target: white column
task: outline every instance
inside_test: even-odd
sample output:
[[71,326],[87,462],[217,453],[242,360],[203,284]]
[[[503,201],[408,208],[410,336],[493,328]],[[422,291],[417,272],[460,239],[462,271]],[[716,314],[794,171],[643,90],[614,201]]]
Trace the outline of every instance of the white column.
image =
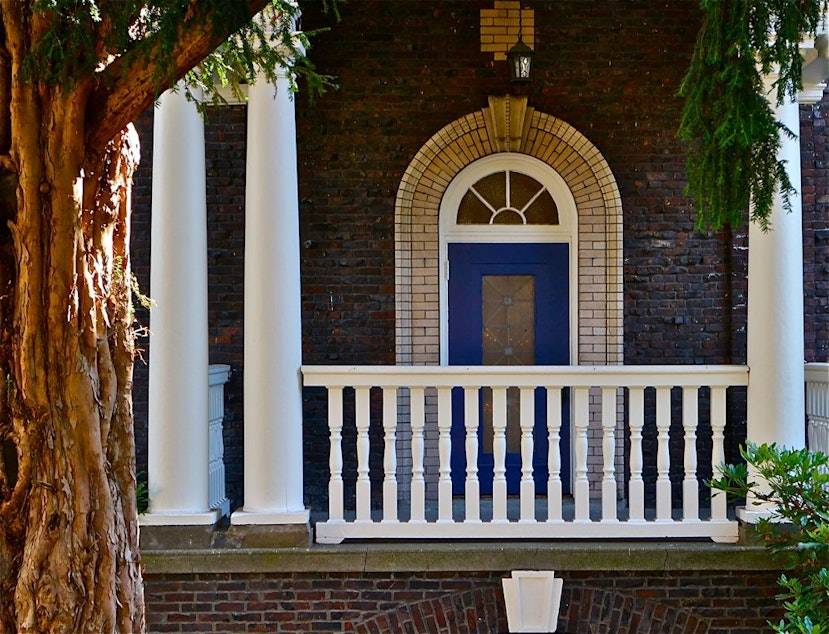
[[245,221],[244,428],[244,508],[231,516],[232,524],[298,524],[308,522],[309,514],[303,503],[302,402],[300,367],[302,359],[299,230],[295,115],[287,78],[281,77],[276,88],[261,76],[249,88],[246,202]]
[[[771,218],[771,230],[764,234],[756,223],[751,223],[749,229],[747,342],[747,357],[750,373],[748,392],[748,439],[756,443],[773,442],[793,448],[805,446],[804,413],[804,333],[802,211],[799,137],[792,139],[783,135],[779,158],[785,161],[788,175],[796,191],[791,198],[791,213],[784,209],[779,194],[775,197]],[[792,100],[777,107],[776,114],[780,121],[797,135],[800,127],[798,102]]]
[[[784,210],[779,192],[775,198],[770,218],[771,229],[765,234],[755,222],[749,224],[747,337],[747,360],[750,370],[747,400],[747,440],[757,443],[773,443],[791,448],[805,447],[803,254],[802,241],[802,212],[799,135],[793,139],[781,134],[781,147],[778,157],[786,162],[787,173],[795,190],[791,198],[791,213]],[[796,135],[800,131],[798,101],[789,101],[775,108],[776,117]],[[755,513],[749,504],[742,516],[747,520],[766,514],[761,510]]]
[[152,205],[150,296],[154,302],[150,318],[149,418],[148,468],[150,508],[141,523],[148,525],[176,525],[211,524],[217,521],[218,513],[209,509],[207,262],[205,173],[203,122],[195,107],[181,91],[164,93],[155,112]]

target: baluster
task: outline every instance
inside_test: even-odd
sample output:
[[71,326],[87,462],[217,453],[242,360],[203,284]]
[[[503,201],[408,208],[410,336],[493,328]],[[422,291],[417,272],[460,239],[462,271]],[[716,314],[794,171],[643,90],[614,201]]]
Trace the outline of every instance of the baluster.
[[355,387],[355,406],[357,437],[357,471],[356,494],[356,522],[371,522],[371,486],[369,474],[369,453],[370,449],[369,436],[370,413],[369,411],[370,387]]
[[[711,387],[711,416],[712,438],[712,465],[715,470],[724,462],[724,430],[726,422],[726,387]],[[711,504],[711,521],[721,521],[727,519],[727,498],[725,493],[720,492],[712,495]]]
[[670,468],[669,441],[669,431],[671,419],[671,389],[667,387],[657,387],[656,419],[658,435],[657,453],[656,516],[657,522],[671,522],[671,485],[669,476]]
[[425,389],[421,387],[411,387],[410,392],[411,403],[412,461],[411,502],[411,512],[410,521],[418,523],[425,523],[425,490],[424,467],[424,438],[425,416]]
[[819,392],[821,405],[820,406],[821,435],[820,445],[815,449],[829,455],[829,383],[822,383]]
[[817,391],[818,385],[814,382],[806,381],[806,401],[807,423],[807,441],[810,450],[814,451],[818,449],[819,436],[818,427],[819,421],[817,416],[818,412],[818,398]]
[[683,521],[690,522],[699,522],[699,492],[697,474],[697,450],[696,445],[698,422],[698,396],[699,386],[684,386],[683,391],[683,426],[685,431],[684,444],[684,466],[683,495]]
[[574,442],[575,474],[574,490],[575,506],[575,522],[590,522],[588,467],[587,461],[588,453],[588,441],[587,432],[589,421],[589,387],[576,387],[574,391],[574,409],[576,438]]
[[507,490],[505,461],[506,455],[506,439],[505,435],[507,420],[507,387],[492,387],[493,419],[493,443],[494,465],[493,490],[493,522],[507,522]]
[[439,387],[437,391],[438,401],[438,428],[439,432],[438,443],[439,467],[438,492],[438,523],[453,522],[452,506],[451,457],[451,434],[452,410],[451,387]]
[[342,473],[343,466],[342,447],[343,412],[343,391],[341,387],[328,387],[328,421],[330,437],[329,467],[330,471],[329,488],[329,522],[336,523],[344,523],[344,491]]
[[479,417],[479,387],[464,387],[464,415],[466,438],[465,446],[466,450],[465,514],[465,522],[472,523],[480,523],[480,485],[478,477],[478,462],[479,444],[478,439]]
[[384,458],[383,509],[383,522],[398,522],[398,496],[396,444],[397,440],[397,387],[383,387],[383,394]]
[[533,477],[533,451],[534,447],[533,432],[535,421],[535,391],[533,387],[520,387],[521,462],[520,501],[520,523],[535,522],[535,483]]
[[642,477],[643,460],[642,443],[642,432],[644,424],[644,388],[638,387],[630,387],[629,394],[630,456],[629,508],[629,521],[634,522],[644,522],[644,481]]
[[560,433],[561,425],[561,388],[556,386],[547,386],[547,417],[548,439],[548,479],[547,488],[548,522],[562,522],[562,494]]
[[817,433],[817,441],[814,446],[810,445],[811,451],[819,451],[829,455],[829,383],[818,383],[816,382],[812,384],[814,388],[815,400],[814,410]]
[[602,502],[602,522],[609,523],[618,522],[616,503],[617,495],[617,486],[615,472],[615,454],[616,444],[615,440],[616,422],[616,387],[601,387],[601,397],[603,441],[602,445],[603,461]]

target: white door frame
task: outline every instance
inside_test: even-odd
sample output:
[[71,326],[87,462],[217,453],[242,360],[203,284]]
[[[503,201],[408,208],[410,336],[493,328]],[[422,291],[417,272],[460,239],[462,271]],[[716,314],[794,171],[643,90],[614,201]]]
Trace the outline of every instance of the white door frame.
[[[439,247],[440,365],[448,365],[448,279],[450,274],[447,243],[467,242],[491,243],[565,243],[569,245],[569,289],[570,363],[575,364],[578,354],[578,214],[573,194],[560,174],[547,164],[529,155],[505,152],[486,156],[471,163],[459,172],[446,188],[439,209]],[[461,200],[471,186],[485,176],[501,171],[516,171],[530,176],[545,186],[556,204],[559,216],[559,225],[457,225],[457,213]]]

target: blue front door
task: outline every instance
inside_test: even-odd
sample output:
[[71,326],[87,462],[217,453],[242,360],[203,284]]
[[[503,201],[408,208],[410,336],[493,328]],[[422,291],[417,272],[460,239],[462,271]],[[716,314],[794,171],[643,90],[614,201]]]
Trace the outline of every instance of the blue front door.
[[[569,305],[569,245],[548,243],[449,243],[448,249],[450,277],[448,285],[449,365],[566,365],[570,364]],[[479,431],[478,475],[482,494],[491,494],[493,467],[491,417],[491,392],[485,388],[480,395],[481,421]],[[506,478],[508,493],[518,494],[521,466],[517,389],[508,391]],[[539,493],[546,491],[547,465],[546,392],[539,388],[536,392],[533,466],[536,489]],[[461,390],[457,388],[453,396],[452,465],[453,488],[457,495],[463,492],[465,473],[463,398]],[[563,394],[561,439],[562,480],[566,489],[569,485],[569,399]]]

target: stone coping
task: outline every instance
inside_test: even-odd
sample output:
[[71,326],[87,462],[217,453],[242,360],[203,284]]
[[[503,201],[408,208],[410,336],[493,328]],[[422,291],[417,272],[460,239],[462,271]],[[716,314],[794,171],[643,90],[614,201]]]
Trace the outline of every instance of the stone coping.
[[579,541],[575,542],[501,542],[355,543],[332,546],[320,545],[297,548],[233,548],[142,550],[142,560],[147,575],[161,574],[319,572],[406,572],[499,571],[517,569],[549,569],[575,571],[591,571],[744,570],[748,571],[779,570],[780,566],[762,547],[693,541],[668,543],[651,541],[605,542]]

